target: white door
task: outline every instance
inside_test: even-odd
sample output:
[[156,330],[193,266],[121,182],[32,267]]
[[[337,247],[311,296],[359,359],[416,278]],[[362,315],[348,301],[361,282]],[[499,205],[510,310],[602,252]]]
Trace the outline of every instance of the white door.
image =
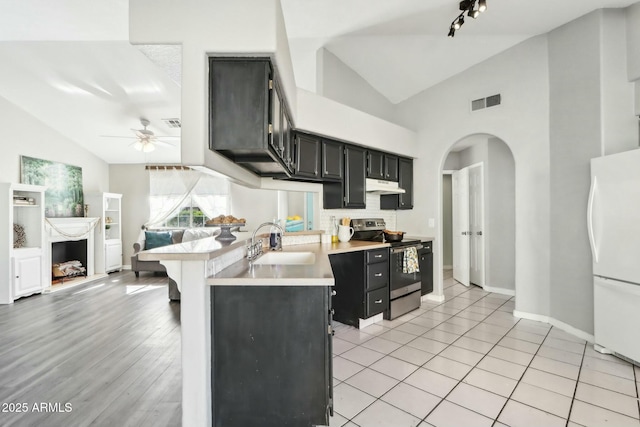
[[483,184],[483,165],[480,164],[469,168],[469,226],[470,234],[469,238],[470,242],[470,282],[479,286],[484,286],[484,235],[483,231],[484,227]]
[[452,221],[453,237],[453,275],[454,279],[466,286],[470,286],[470,274],[469,263],[470,259],[469,230],[469,172],[467,167],[452,174],[452,213],[453,217]]
[[14,264],[14,277],[13,281],[14,289],[14,298],[35,293],[42,291],[42,257],[40,253],[33,254],[17,255],[13,258]]
[[105,272],[109,272],[119,270],[121,270],[122,266],[122,243],[120,240],[116,240],[112,239],[105,243]]

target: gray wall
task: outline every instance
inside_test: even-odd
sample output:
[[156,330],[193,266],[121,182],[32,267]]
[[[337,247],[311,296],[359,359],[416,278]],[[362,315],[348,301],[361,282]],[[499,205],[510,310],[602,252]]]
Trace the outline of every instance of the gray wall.
[[394,105],[358,74],[344,63],[335,55],[323,47],[317,53],[317,94],[386,120],[394,122]]
[[442,187],[443,203],[443,214],[442,226],[443,232],[442,236],[443,256],[443,267],[453,267],[453,245],[452,210],[452,174],[444,174],[443,177]]

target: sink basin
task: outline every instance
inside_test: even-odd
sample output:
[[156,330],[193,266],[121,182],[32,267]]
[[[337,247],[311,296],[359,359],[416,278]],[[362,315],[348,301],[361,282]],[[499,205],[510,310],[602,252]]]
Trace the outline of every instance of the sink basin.
[[287,265],[306,265],[315,263],[315,253],[311,252],[267,252],[252,263],[255,265],[272,265],[276,264]]

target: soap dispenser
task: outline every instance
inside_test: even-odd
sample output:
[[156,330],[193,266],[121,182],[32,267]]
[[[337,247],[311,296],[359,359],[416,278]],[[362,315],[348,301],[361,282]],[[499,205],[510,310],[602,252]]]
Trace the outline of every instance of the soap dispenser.
[[[270,250],[277,250],[281,248],[281,236],[280,229],[274,225],[272,225],[270,231],[269,246]],[[279,220],[275,219],[273,221],[274,224],[279,224]]]

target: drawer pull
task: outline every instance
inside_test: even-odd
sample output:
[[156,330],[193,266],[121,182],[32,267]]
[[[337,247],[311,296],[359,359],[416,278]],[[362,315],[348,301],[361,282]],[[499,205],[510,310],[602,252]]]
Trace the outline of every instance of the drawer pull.
[[382,258],[383,255],[381,254],[376,254],[378,255],[374,255],[374,258]]
[[383,275],[383,273],[377,273],[373,275],[376,277],[382,277]]
[[377,299],[379,300],[375,300],[374,303],[376,304],[380,304],[384,301],[381,299]]

